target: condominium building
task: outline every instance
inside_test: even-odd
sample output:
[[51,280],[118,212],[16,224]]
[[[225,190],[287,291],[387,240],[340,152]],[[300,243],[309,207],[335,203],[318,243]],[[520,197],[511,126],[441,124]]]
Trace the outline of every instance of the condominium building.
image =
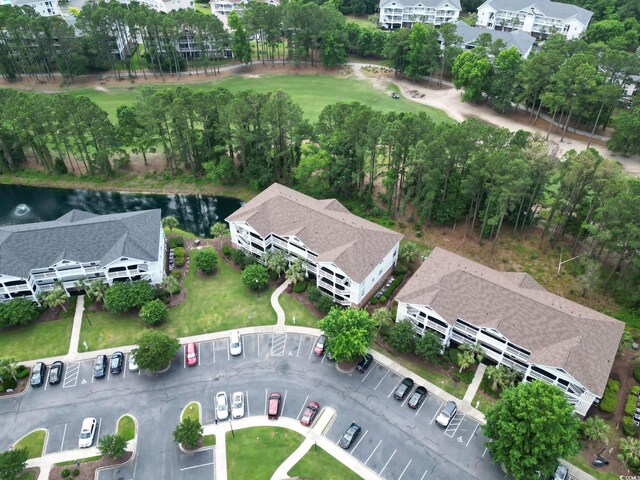
[[460,47],[466,50],[470,50],[477,47],[480,35],[485,34],[490,34],[493,42],[500,40],[504,43],[506,49],[514,47],[523,58],[527,58],[531,52],[536,39],[525,32],[519,30],[509,31],[488,30],[483,28],[473,27],[462,21],[456,22],[456,32],[462,39]]
[[36,12],[38,14],[42,16],[52,16],[61,15],[61,10],[59,5],[58,0],[9,0],[8,4],[18,7],[22,7],[27,6],[33,8]]
[[380,12],[379,17],[379,24],[382,28],[389,29],[393,29],[403,27],[410,27],[415,23],[422,23],[434,25],[440,25],[444,23],[452,23],[457,22],[461,11],[460,0],[381,0],[379,8]]

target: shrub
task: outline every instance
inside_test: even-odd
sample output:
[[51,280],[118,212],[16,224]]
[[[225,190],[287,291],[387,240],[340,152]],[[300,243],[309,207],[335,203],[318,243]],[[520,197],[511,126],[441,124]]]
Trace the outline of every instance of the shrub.
[[640,394],[640,387],[639,385],[635,385],[637,386],[634,386],[630,389],[630,393],[633,395],[638,396],[636,395]]
[[224,245],[221,249],[222,254],[227,258],[231,258],[233,254],[234,250],[230,245]]
[[389,338],[389,343],[391,347],[400,352],[406,353],[413,352],[415,343],[415,337],[413,329],[409,321],[402,321],[397,323],[392,327]]
[[167,307],[161,300],[157,299],[149,302],[144,305],[141,309],[139,314],[143,321],[146,326],[155,326],[160,324],[166,319],[167,315]]
[[174,277],[175,279],[179,281],[181,278],[181,272],[177,270],[175,270],[170,273],[170,276]]
[[78,468],[74,468],[71,472],[71,475],[75,477],[79,475],[80,474],[80,470]]
[[322,313],[326,315],[335,305],[331,298],[327,296],[322,294],[321,298],[318,301],[315,305],[318,310]]
[[0,384],[0,393],[3,393],[5,390],[4,386]]
[[243,271],[241,276],[243,284],[248,288],[252,290],[258,291],[263,290],[267,286],[268,278],[268,273],[267,269],[263,266],[259,264],[255,264],[246,267]]
[[404,274],[408,271],[408,267],[404,264],[399,262],[396,266],[393,271],[393,275],[395,276],[399,276]]
[[299,282],[294,285],[293,287],[293,291],[296,293],[301,293],[305,291],[307,287],[307,284],[304,280],[303,282]]
[[2,384],[5,390],[14,389],[15,389],[17,385],[17,381],[10,375],[3,375],[2,378]]
[[186,258],[185,249],[182,247],[176,247],[174,253],[174,262],[177,267],[182,267],[185,263],[186,262]]
[[385,303],[387,301],[387,297],[383,295],[383,296],[380,297],[379,302],[381,303]]
[[233,251],[231,255],[231,259],[239,268],[243,269],[252,264],[258,263],[253,256],[245,254],[243,251],[238,249]]
[[34,302],[21,298],[18,298],[5,303],[0,303],[0,328],[3,327],[20,326],[29,324],[36,320],[39,314],[37,306]]
[[448,352],[448,356],[450,360],[454,365],[459,366],[459,360],[460,350],[454,347],[455,348],[450,348]]
[[379,303],[379,299],[374,296],[374,297],[371,298],[370,303],[371,305],[375,305],[375,304]]
[[184,240],[182,236],[176,235],[178,236],[171,236],[168,240],[168,244],[169,248],[183,247],[184,244]]
[[617,401],[617,393],[619,389],[619,382],[615,380],[609,380],[606,387],[604,392],[603,397],[599,405],[600,410],[607,413],[611,413],[615,410]]
[[322,293],[316,286],[312,285],[307,288],[307,297],[309,301],[315,305],[319,299],[324,295]]
[[147,281],[135,281],[133,282],[119,282],[108,288],[105,293],[104,298],[104,304],[106,309],[114,313],[123,313],[133,309],[141,307],[155,298],[155,290]]
[[640,382],[640,366],[633,368],[633,375],[634,379],[638,382]]
[[70,476],[70,471],[69,469],[65,469],[61,471],[61,474],[62,478],[66,478]]
[[627,399],[625,406],[625,414],[633,416],[635,412],[637,403],[637,393],[636,395],[632,394],[630,394]]
[[216,269],[219,261],[217,254],[213,248],[203,248],[203,249],[192,251],[191,255],[195,265],[199,269],[205,274],[209,274],[213,273]]
[[638,431],[638,427],[634,424],[633,418],[630,416],[625,416],[622,420],[622,429],[625,434],[625,435],[630,436],[632,437],[636,435]]
[[19,365],[16,370],[16,377],[19,379],[25,378],[25,377],[29,376],[30,372],[29,368],[28,368],[24,365]]
[[381,302],[383,302],[390,297],[403,280],[404,278],[404,274],[399,274],[393,281],[384,291],[382,296],[380,299]]

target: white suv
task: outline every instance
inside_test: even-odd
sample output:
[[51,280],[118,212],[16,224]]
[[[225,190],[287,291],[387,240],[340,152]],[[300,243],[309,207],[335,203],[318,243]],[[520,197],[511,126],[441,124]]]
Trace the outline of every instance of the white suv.
[[216,394],[216,416],[218,420],[226,420],[229,415],[229,406],[226,393],[224,392],[220,392]]
[[443,427],[448,427],[451,421],[457,412],[457,404],[453,401],[448,401],[442,409],[436,419],[436,423]]
[[79,448],[87,448],[92,446],[94,442],[94,438],[96,430],[97,424],[97,419],[90,417],[84,419],[82,424],[81,431],[79,438]]

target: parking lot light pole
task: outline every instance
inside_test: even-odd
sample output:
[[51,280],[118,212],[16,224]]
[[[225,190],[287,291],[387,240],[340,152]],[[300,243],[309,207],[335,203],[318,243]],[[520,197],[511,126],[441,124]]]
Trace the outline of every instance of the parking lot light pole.
[[86,308],[84,306],[82,310],[84,316],[89,324],[89,326],[92,326],[92,324],[88,315],[86,312]]
[[232,424],[232,420],[230,417],[229,422],[230,428],[232,435],[232,437],[236,437],[235,436]]
[[255,281],[256,289],[258,293],[258,297],[260,298],[260,292],[259,283],[258,279],[255,279]]

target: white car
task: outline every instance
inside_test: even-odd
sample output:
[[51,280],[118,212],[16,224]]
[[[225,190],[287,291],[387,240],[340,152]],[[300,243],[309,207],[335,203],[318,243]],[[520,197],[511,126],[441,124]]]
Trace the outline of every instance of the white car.
[[216,394],[216,418],[219,420],[226,420],[229,415],[229,406],[227,396],[225,392],[220,392]]
[[230,352],[232,356],[237,356],[242,354],[242,345],[240,336],[239,331],[232,331],[230,338]]
[[128,369],[133,372],[138,371],[139,368],[136,362],[135,357],[133,353],[129,353],[128,360]]
[[241,418],[245,415],[244,400],[244,396],[242,392],[234,392],[232,395],[231,409],[232,413],[232,418],[235,419]]
[[82,424],[81,431],[79,438],[79,448],[87,448],[93,445],[97,425],[97,421],[94,417],[89,417],[84,419]]

